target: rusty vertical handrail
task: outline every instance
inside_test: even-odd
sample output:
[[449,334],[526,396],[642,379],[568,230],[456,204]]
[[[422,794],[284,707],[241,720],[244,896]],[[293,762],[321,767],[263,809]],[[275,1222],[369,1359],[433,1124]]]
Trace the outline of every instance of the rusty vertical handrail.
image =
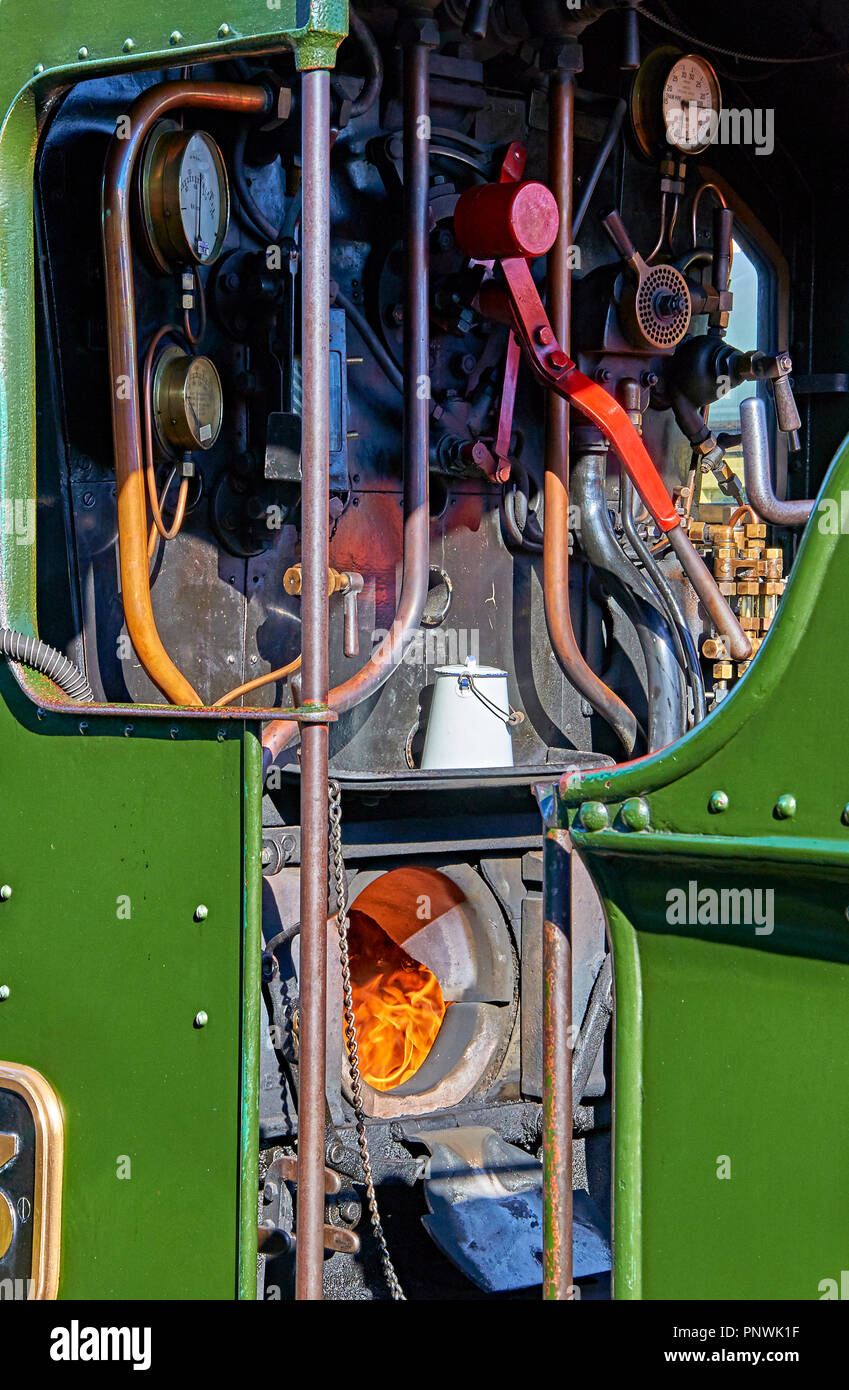
[[[636,719],[628,707],[587,664],[575,638],[570,611],[568,545],[569,484],[568,467],[569,441],[569,404],[551,390],[547,397],[544,490],[543,583],[546,620],[552,647],[566,678],[615,731],[628,754],[633,753],[637,731]],[[551,74],[549,96],[548,182],[558,204],[559,234],[547,258],[547,311],[555,334],[563,352],[570,353],[570,335],[573,142],[575,72],[580,70],[581,50],[577,44],[563,45],[564,57],[572,59],[572,67],[560,67]]]
[[[395,618],[387,635],[356,674],[329,692],[330,709],[339,713],[356,706],[379,689],[399,665],[420,624],[428,590],[430,561],[429,468],[429,243],[428,220],[429,156],[429,49],[438,43],[438,31],[431,20],[412,18],[401,34],[404,44],[404,232],[406,259],[404,315],[404,504],[402,578]],[[283,719],[270,722],[263,731],[264,763],[267,767],[297,734],[297,722]]]
[[[544,1209],[543,1293],[545,1299],[566,1299],[572,1297],[572,996],[570,927],[568,914],[546,907],[543,930],[544,1001],[543,1006],[543,1163]],[[633,747],[627,708],[586,664],[574,638],[569,607],[568,566],[569,404],[552,391],[546,402],[544,569],[545,608],[552,644],[569,679]],[[580,69],[580,47],[570,44],[573,67],[552,72],[549,91],[549,183],[558,205],[559,233],[547,259],[548,312],[559,343],[570,352],[573,143],[575,71]],[[561,890],[550,894],[554,903],[569,902]],[[555,854],[553,845],[546,845],[546,857]]]
[[224,83],[176,81],[153,86],[136,99],[129,110],[129,134],[116,132],[109,147],[102,190],[102,233],[105,267],[107,322],[115,463],[122,603],[129,637],[144,670],[160,691],[175,705],[201,706],[202,699],[168,656],[156,627],[150,592],[145,478],[141,437],[132,242],[130,225],[133,175],[139,153],[154,122],[175,108],[186,107],[260,114],[271,105],[271,93],[264,87]]
[[[303,194],[302,237],[302,366],[303,388],[302,431],[302,705],[317,711],[327,705],[328,688],[329,334],[330,119],[328,70],[314,68],[303,73],[302,138]],[[328,888],[328,728],[326,722],[304,725],[301,740],[301,826],[299,1012],[298,1185],[295,1293],[298,1300],[322,1299],[325,1209],[326,1015]]]

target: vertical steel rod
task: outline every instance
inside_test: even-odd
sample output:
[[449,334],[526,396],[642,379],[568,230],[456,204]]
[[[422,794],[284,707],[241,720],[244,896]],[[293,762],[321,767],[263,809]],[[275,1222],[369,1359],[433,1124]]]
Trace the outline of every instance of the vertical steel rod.
[[566,1300],[573,1298],[572,1228],[573,1217],[572,1174],[573,1099],[572,1090],[571,877],[571,855],[558,838],[563,832],[548,830],[544,842],[543,1009],[543,1299]]
[[[428,202],[430,142],[429,91],[430,46],[425,42],[408,42],[404,46],[404,119],[403,150],[405,269],[403,342],[404,394],[404,573],[418,574],[426,598],[429,569],[429,501],[430,347],[429,324],[430,298]],[[421,619],[421,607],[411,615],[417,628]],[[396,643],[402,634],[392,633]],[[422,36],[428,39],[428,25]],[[415,598],[422,599],[421,587]]]
[[[329,72],[317,68],[303,73],[302,367],[303,385],[302,453],[302,704],[324,706],[328,693],[329,327]],[[328,893],[328,725],[305,724],[301,742],[301,808],[302,854],[300,883],[299,1082],[298,1187],[296,1266],[296,1299],[321,1300],[324,1256],[325,1188],[326,985]]]
[[[572,993],[568,855],[546,843],[546,857],[552,866],[546,872],[547,902],[544,917],[543,965],[544,971],[543,1023],[544,1075],[543,1115],[544,1247],[543,1295],[547,1300],[572,1298]],[[549,316],[557,339],[568,354],[570,348],[572,197],[575,69],[552,72],[549,96],[549,181],[558,205],[560,220],[558,237],[547,259],[547,295]],[[549,508],[563,519],[556,562],[562,565],[562,581],[566,576],[566,523],[563,508],[568,509],[569,406],[553,392],[548,393],[546,423],[546,529],[548,533]],[[569,611],[568,580],[559,599],[565,613]],[[558,867],[567,884],[553,885]],[[580,69],[580,49],[576,49],[576,68]]]

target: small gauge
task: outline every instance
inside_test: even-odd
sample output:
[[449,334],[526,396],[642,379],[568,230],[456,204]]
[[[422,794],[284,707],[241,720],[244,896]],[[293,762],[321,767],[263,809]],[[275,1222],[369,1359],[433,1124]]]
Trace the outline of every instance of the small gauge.
[[165,272],[194,263],[210,265],[221,253],[229,222],[229,189],[224,161],[216,142],[203,131],[185,131],[171,121],[161,121],[151,132],[140,167],[139,204],[144,238],[150,258],[159,270]]
[[711,65],[700,56],[687,54],[672,46],[661,46],[647,56],[636,75],[631,94],[631,120],[634,136],[643,154],[652,159],[671,149],[690,155],[702,153],[714,141],[721,110],[721,93],[717,77]]
[[720,112],[721,99],[718,81],[711,65],[695,55],[684,55],[673,63],[664,83],[662,98],[662,110],[666,139],[670,145],[685,154],[702,153],[715,139]]
[[158,436],[165,450],[208,450],[215,444],[221,429],[223,414],[223,396],[220,378],[210,358],[189,356],[176,347],[169,347],[162,353],[155,370],[153,384],[153,415]]

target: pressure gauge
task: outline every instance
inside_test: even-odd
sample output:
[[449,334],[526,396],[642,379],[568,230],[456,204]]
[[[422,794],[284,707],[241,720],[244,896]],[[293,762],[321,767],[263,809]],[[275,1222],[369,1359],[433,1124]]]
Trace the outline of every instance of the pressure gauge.
[[701,153],[712,143],[716,135],[720,111],[721,99],[718,81],[711,65],[695,55],[685,55],[674,62],[666,78],[662,94],[662,112],[667,141],[673,147],[685,154]]
[[220,432],[223,415],[223,398],[220,378],[212,360],[201,356],[191,357],[172,345],[163,352],[155,368],[152,392],[153,416],[158,436],[166,450],[208,450],[214,445]]
[[193,263],[210,264],[220,255],[229,223],[229,189],[224,161],[216,142],[204,131],[186,131],[168,119],[155,126],[148,140],[140,166],[139,205],[144,240],[150,257],[158,269],[165,272]]
[[689,155],[702,153],[715,140],[721,109],[721,93],[717,77],[711,65],[700,56],[684,54],[673,46],[661,46],[647,56],[636,75],[631,95],[631,124],[637,143],[646,157],[655,158],[671,148]]

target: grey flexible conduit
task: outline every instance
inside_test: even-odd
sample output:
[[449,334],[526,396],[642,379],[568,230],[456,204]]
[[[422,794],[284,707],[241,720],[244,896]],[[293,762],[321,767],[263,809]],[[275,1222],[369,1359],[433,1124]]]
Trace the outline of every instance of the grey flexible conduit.
[[47,676],[71,699],[81,702],[94,702],[93,693],[84,674],[72,661],[55,648],[39,639],[29,636],[7,627],[0,627],[0,655],[29,667]]

